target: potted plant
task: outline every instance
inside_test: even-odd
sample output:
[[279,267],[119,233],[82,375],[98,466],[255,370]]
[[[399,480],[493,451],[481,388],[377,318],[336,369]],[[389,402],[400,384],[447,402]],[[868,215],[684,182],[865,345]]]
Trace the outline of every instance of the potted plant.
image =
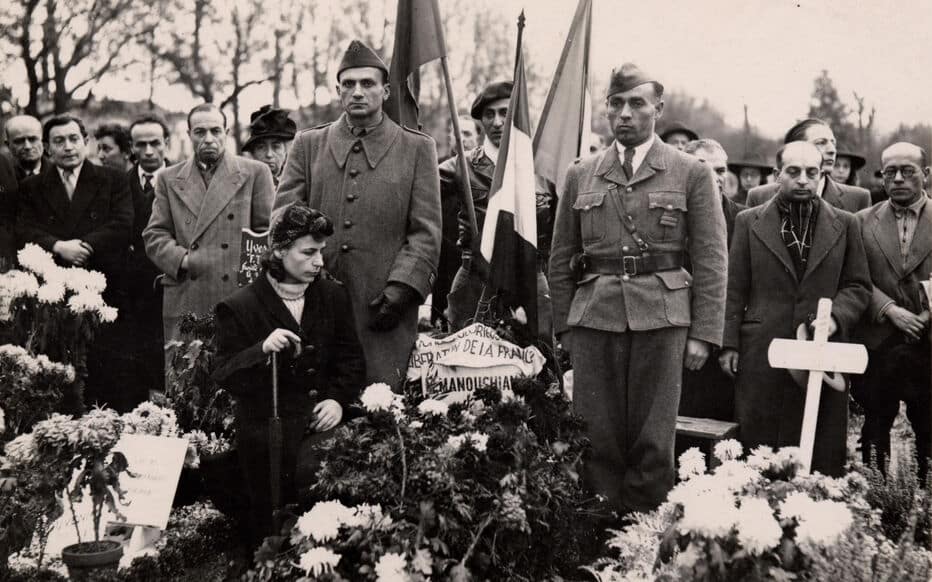
[[[67,490],[67,499],[71,508],[78,542],[62,549],[62,558],[73,580],[93,580],[98,573],[115,572],[122,556],[122,543],[112,540],[101,540],[101,518],[105,504],[117,518],[122,518],[116,504],[116,498],[123,499],[124,493],[119,485],[119,475],[125,472],[131,476],[126,458],[122,453],[112,451],[120,437],[123,423],[120,416],[112,410],[97,408],[75,421],[78,434],[69,468],[77,473]],[[94,541],[82,541],[73,504],[82,500],[87,493],[91,496]]]

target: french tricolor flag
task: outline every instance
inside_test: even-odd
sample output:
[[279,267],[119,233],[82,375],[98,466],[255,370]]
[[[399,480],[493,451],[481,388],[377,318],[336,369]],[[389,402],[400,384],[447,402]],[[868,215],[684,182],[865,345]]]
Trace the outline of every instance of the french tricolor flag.
[[480,246],[481,259],[488,264],[488,279],[490,287],[498,293],[506,305],[513,308],[524,307],[530,331],[536,336],[538,319],[537,298],[537,238],[535,174],[528,106],[523,48],[519,42],[514,84],[510,99],[507,120],[501,143],[490,193]]

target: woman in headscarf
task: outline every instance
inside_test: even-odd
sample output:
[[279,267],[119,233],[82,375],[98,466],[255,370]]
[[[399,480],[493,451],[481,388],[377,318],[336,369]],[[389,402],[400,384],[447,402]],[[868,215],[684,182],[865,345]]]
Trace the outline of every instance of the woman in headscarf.
[[263,272],[253,283],[236,291],[216,306],[218,365],[213,378],[235,397],[236,446],[250,503],[247,534],[254,544],[274,533],[270,495],[269,419],[272,414],[272,383],[271,354],[277,354],[278,365],[279,411],[282,427],[281,486],[283,503],[296,501],[297,494],[294,479],[298,450],[305,432],[318,433],[333,429],[341,422],[346,406],[355,399],[365,380],[365,361],[356,333],[348,294],[343,285],[326,275],[321,252],[334,228],[328,216],[299,202],[288,208],[270,232],[270,249],[263,259]]

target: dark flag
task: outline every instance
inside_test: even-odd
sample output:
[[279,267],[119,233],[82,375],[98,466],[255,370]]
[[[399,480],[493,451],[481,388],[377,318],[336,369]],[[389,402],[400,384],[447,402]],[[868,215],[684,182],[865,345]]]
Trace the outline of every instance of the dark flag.
[[502,293],[510,307],[524,307],[528,326],[533,335],[537,336],[538,326],[537,290],[537,236],[535,178],[523,51],[519,34],[518,52],[513,89],[510,100],[507,118],[489,196],[487,212],[482,230],[480,250],[482,261],[487,263],[489,287],[498,293]]
[[446,55],[441,26],[440,15],[437,0],[398,0],[394,48],[390,68],[389,79],[391,90],[384,109],[388,116],[400,125],[418,129],[419,66]]

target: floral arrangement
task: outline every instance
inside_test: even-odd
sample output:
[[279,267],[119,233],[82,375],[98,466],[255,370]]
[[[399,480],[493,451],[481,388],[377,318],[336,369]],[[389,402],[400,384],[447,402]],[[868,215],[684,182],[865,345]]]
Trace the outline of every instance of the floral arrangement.
[[479,388],[465,403],[449,403],[413,395],[403,398],[381,383],[368,387],[360,398],[367,415],[337,429],[333,437],[319,446],[320,466],[309,494],[318,500],[309,511],[284,523],[283,535],[266,539],[247,578],[253,580],[291,579],[328,580],[459,580],[476,579],[543,580],[579,562],[580,543],[574,529],[587,527],[598,501],[585,496],[576,470],[588,445],[581,420],[573,414],[558,385],[529,379],[514,382],[514,396],[504,398],[496,387]]
[[687,450],[679,459],[679,484],[671,491],[666,502],[650,514],[634,514],[632,525],[614,533],[608,544],[613,554],[587,568],[600,581],[656,580],[776,580],[811,579],[876,580],[879,573],[898,567],[907,580],[925,580],[932,571],[932,554],[907,542],[898,549],[881,532],[879,511],[867,504],[868,480],[856,470],[836,479],[817,474],[802,475],[797,448],[788,447],[775,451],[762,445],[746,456],[739,442],[731,440],[718,443],[713,451],[719,465],[708,472],[703,454],[696,449]]
[[[0,346],[0,400],[6,408],[6,422],[0,412],[0,442],[4,442],[15,436],[27,431],[38,421],[49,415],[60,401],[67,387],[75,381],[75,368],[70,365],[53,362],[44,354],[33,356],[24,348],[10,344]],[[5,438],[7,426],[9,430],[9,438]]]
[[[101,273],[74,267],[65,268],[56,264],[51,254],[34,244],[28,244],[16,255],[23,270],[13,270],[0,275],[0,321],[8,327],[12,343],[23,347],[30,355],[43,354],[52,360],[73,366],[75,379],[64,396],[67,410],[77,412],[81,406],[81,389],[86,372],[87,348],[92,343],[97,328],[102,324],[116,321],[117,309],[106,304],[102,295],[106,287],[106,277]],[[58,399],[51,403],[59,410]]]

